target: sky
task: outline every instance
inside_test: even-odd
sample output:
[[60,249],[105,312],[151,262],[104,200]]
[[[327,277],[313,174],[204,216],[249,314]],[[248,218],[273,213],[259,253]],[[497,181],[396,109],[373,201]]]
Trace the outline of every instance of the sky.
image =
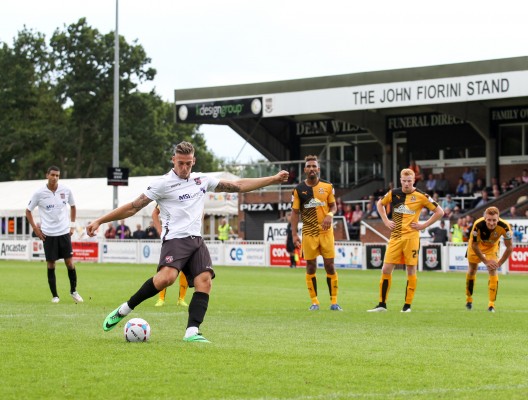
[[[185,2],[176,0],[119,0],[119,33],[130,43],[134,41],[143,46],[158,74],[153,83],[141,89],[153,89],[166,101],[174,101],[174,90],[316,77],[524,56],[528,55],[528,34],[525,27],[526,18],[522,1],[504,0],[499,2],[487,0],[445,0],[441,2],[418,0],[375,0],[365,1],[343,0],[268,0],[261,2],[242,0],[206,0]],[[2,3],[0,19],[0,41],[11,45],[14,37],[25,27],[44,33],[48,40],[54,31],[86,17],[88,24],[105,34],[116,29],[116,0],[16,0]],[[214,154],[231,162],[245,163],[265,158],[230,128],[202,124],[200,129]]]

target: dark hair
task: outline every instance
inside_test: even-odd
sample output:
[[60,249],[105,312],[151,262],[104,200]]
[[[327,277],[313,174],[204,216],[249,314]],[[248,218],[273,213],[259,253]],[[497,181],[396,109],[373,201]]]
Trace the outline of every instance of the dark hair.
[[305,164],[310,161],[314,161],[318,163],[318,159],[316,155],[309,155],[305,156]]
[[47,173],[48,175],[51,171],[55,171],[60,172],[60,168],[57,166],[51,166],[47,169]]

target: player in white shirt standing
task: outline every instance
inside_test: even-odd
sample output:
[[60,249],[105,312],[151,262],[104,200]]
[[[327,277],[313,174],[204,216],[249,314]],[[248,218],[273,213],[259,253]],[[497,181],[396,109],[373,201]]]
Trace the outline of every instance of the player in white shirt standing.
[[[47,265],[48,282],[52,295],[52,302],[56,304],[60,301],[56,286],[55,266],[57,260],[63,258],[68,271],[68,275],[70,282],[70,295],[77,304],[84,301],[76,290],[77,282],[77,276],[75,267],[73,263],[73,254],[71,236],[75,231],[76,208],[73,194],[69,188],[59,183],[60,169],[56,166],[50,166],[47,171],[46,176],[48,183],[36,191],[31,198],[26,211],[26,217],[38,238],[42,239]],[[41,222],[40,226],[35,223],[32,212],[38,206]]]
[[146,281],[131,298],[109,314],[103,323],[103,328],[106,332],[112,329],[137,306],[145,300],[154,296],[163,289],[173,284],[182,270],[186,276],[190,287],[195,288],[188,310],[188,320],[187,327],[183,340],[189,342],[209,342],[199,333],[199,328],[204,319],[207,310],[214,272],[209,252],[201,236],[204,205],[207,192],[247,192],[270,185],[284,183],[288,178],[288,171],[281,171],[273,176],[258,178],[243,178],[233,181],[221,180],[199,173],[193,173],[192,168],[195,163],[194,148],[191,143],[182,142],[177,145],[172,159],[174,167],[171,171],[156,180],[134,201],[118,208],[92,222],[87,228],[87,234],[94,236],[99,226],[105,223],[131,217],[152,201],[156,201],[160,209],[160,216],[162,224],[162,247],[156,275]]

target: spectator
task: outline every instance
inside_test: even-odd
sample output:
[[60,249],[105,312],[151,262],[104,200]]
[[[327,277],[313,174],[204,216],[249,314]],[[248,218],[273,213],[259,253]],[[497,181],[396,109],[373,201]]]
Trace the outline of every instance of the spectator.
[[353,213],[351,204],[346,204],[345,207],[344,216],[347,223],[348,224],[352,224],[353,217]]
[[492,197],[496,198],[500,197],[502,193],[501,192],[499,188],[498,187],[494,187],[492,193]]
[[[500,193],[503,194],[512,189],[512,187],[505,181],[504,180],[501,184],[500,189]],[[495,189],[495,187],[491,188],[494,189]]]
[[432,197],[433,201],[434,201],[438,204],[440,204],[441,203],[440,198],[438,193],[434,192],[432,195]]
[[335,216],[344,216],[344,214],[343,203],[341,202],[336,204],[337,210]]
[[289,174],[287,184],[296,184],[298,183],[297,176],[297,172],[295,167],[293,166],[291,166],[289,170]]
[[489,202],[489,197],[487,191],[483,191],[481,197],[476,199],[474,202],[473,208],[476,208],[484,206]]
[[473,193],[480,193],[485,190],[485,186],[484,182],[481,178],[477,178],[476,182],[473,188]]
[[456,207],[457,203],[453,200],[451,195],[449,194],[448,193],[444,199],[441,203],[441,207],[445,210],[446,208],[450,208],[452,211]]
[[136,231],[133,232],[132,237],[132,238],[137,240],[141,240],[146,238],[146,233],[142,228],[140,224],[137,224],[136,227]]
[[485,190],[488,192],[488,195],[492,195],[493,191],[494,184],[498,186],[498,181],[495,177],[491,179],[491,184],[488,186],[487,186]]
[[445,229],[445,222],[446,221],[442,220],[440,222],[440,226],[438,227],[429,228],[428,231],[429,235],[433,237],[433,243],[442,243],[442,245],[446,245],[448,234],[447,229]]
[[423,179],[423,174],[422,176],[421,168],[416,164],[415,160],[411,160],[410,163],[409,169],[410,169],[414,172],[415,176],[415,185],[421,180]]
[[434,190],[439,193],[440,196],[444,196],[448,194],[450,190],[449,189],[449,183],[447,179],[445,179],[445,177],[444,173],[440,173],[438,179],[436,179],[436,185]]
[[517,212],[516,207],[514,204],[513,206],[511,206],[509,210],[505,215],[506,218],[519,218],[519,216]]
[[451,208],[445,208],[444,211],[444,218],[449,219],[451,219],[453,216],[453,212]]
[[457,219],[457,223],[452,225],[450,230],[451,238],[451,242],[456,243],[463,243],[463,237],[464,233],[463,230],[464,222],[464,218],[460,217]]
[[467,186],[462,177],[461,177],[458,179],[458,183],[455,190],[455,195],[460,197],[467,196],[468,194],[468,190]]
[[119,225],[116,230],[116,238],[121,239],[130,239],[131,235],[131,233],[130,228],[126,225],[125,224],[125,220],[120,220]]
[[473,227],[474,219],[471,215],[467,215],[465,219],[463,239],[464,242],[468,242],[469,240],[470,235],[472,227]]
[[523,169],[522,173],[521,178],[522,183],[528,183],[528,169]]
[[426,182],[425,183],[426,192],[431,195],[434,193],[436,185],[437,182],[432,173],[430,173]]
[[352,224],[357,226],[360,222],[363,217],[363,212],[360,204],[356,204],[355,207],[355,209],[352,214]]
[[423,208],[420,213],[419,220],[428,220],[430,216],[429,210],[425,208]]
[[476,177],[474,172],[471,168],[467,167],[466,167],[462,175],[464,182],[467,186],[468,190],[469,193],[473,193],[473,187],[476,181]]
[[114,223],[108,223],[107,226],[108,227],[105,231],[104,235],[106,239],[115,239],[116,235],[116,230],[113,224]]
[[153,220],[151,220],[150,224],[146,229],[145,231],[146,235],[146,239],[153,240],[158,239],[160,238],[160,234],[158,232],[156,228]]
[[370,202],[366,204],[366,210],[364,214],[364,218],[369,219],[376,219],[380,218],[380,217],[376,209],[372,207],[374,206]]
[[460,207],[457,204],[453,209],[452,215],[451,218],[458,218],[460,217],[462,212],[461,211]]

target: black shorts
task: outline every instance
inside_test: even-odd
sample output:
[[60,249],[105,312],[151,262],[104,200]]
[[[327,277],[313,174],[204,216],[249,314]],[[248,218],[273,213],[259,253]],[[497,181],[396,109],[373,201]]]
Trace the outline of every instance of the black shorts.
[[164,266],[175,268],[184,273],[188,281],[189,287],[194,287],[194,278],[202,273],[206,271],[210,272],[213,278],[216,276],[212,267],[212,261],[207,247],[204,242],[202,237],[196,236],[190,236],[188,237],[171,239],[163,242],[161,250],[160,259],[158,267],[158,272]]
[[59,236],[47,236],[43,242],[44,249],[46,261],[52,262],[62,258],[66,260],[73,257],[73,253],[70,233]]

